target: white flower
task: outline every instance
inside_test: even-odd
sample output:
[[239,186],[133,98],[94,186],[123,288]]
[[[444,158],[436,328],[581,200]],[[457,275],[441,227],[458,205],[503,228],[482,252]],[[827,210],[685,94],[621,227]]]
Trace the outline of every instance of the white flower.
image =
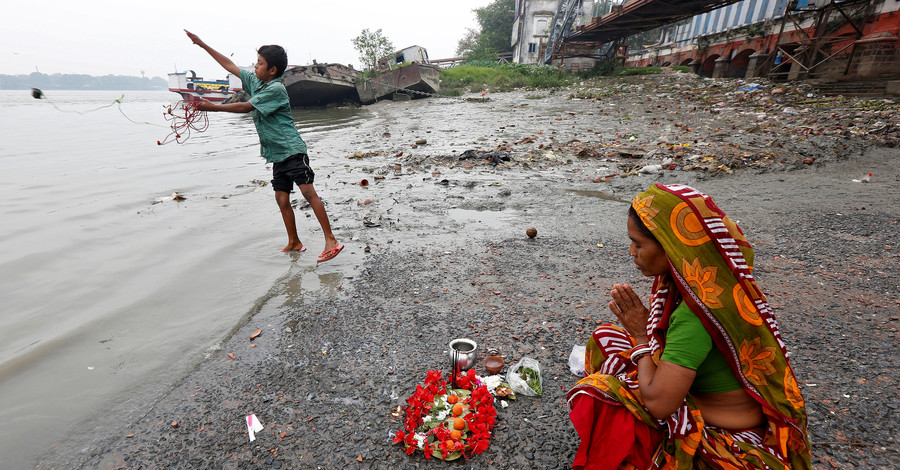
[[418,449],[423,449],[427,438],[427,435],[423,433],[417,433],[413,435],[416,440]]
[[498,388],[503,381],[503,377],[499,375],[494,375],[483,378],[482,381],[486,388],[492,393]]

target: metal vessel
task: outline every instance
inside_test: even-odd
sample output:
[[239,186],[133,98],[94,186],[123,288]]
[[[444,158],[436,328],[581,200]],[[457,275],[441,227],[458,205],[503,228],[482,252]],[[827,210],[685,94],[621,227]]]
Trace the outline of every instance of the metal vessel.
[[225,80],[203,80],[203,78],[197,76],[193,70],[187,70],[189,71],[172,73],[168,74],[169,90],[170,91],[180,94],[185,101],[198,101],[201,97],[213,102],[222,102],[232,98],[238,92],[243,91],[240,78],[229,73]]
[[359,73],[351,67],[340,64],[315,64],[303,66],[293,66],[286,69],[282,77],[289,96],[291,107],[325,106],[329,104],[345,102],[359,102],[355,79]]

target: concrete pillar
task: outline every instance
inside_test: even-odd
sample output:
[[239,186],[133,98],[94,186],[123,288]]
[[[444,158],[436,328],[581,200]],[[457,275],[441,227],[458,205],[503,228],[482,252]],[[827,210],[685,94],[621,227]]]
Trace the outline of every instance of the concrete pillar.
[[728,74],[730,63],[730,58],[723,56],[715,60],[715,64],[713,72],[712,78],[725,78],[729,76]]
[[702,63],[699,59],[695,58],[687,65],[692,68],[693,73],[694,73],[699,75],[700,69],[702,65]]
[[746,78],[761,77],[768,75],[768,67],[764,67],[758,71],[757,69],[764,64],[769,54],[762,51],[760,51],[750,55],[747,69]]
[[900,80],[895,80],[891,81],[886,81],[886,93],[890,95],[900,96]]
[[[791,61],[787,79],[791,81],[801,79],[805,79],[808,71],[803,67],[803,65],[795,61]],[[805,50],[807,46],[801,46],[794,50],[792,54],[795,57],[799,58],[803,58],[805,54]]]

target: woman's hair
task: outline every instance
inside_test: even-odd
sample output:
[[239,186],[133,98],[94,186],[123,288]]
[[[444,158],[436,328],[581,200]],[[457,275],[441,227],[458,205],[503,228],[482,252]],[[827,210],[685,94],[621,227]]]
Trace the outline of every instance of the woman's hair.
[[659,242],[650,230],[645,226],[640,217],[636,211],[633,206],[629,206],[629,216],[634,222],[636,226],[642,234],[648,237],[658,244]]
[[281,77],[287,66],[288,61],[286,52],[281,46],[275,45],[264,45],[259,48],[257,52],[260,55],[265,59],[269,67],[276,67],[276,71],[275,78]]

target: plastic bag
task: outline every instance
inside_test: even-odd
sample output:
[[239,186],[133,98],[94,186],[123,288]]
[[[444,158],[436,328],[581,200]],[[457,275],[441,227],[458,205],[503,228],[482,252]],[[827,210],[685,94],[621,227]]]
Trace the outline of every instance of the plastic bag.
[[586,375],[585,364],[586,346],[582,345],[574,345],[568,360],[570,369],[573,374],[580,377],[585,377]]
[[507,374],[507,381],[514,393],[529,396],[542,396],[542,382],[540,365],[537,360],[528,357],[524,357],[511,368],[510,368]]

